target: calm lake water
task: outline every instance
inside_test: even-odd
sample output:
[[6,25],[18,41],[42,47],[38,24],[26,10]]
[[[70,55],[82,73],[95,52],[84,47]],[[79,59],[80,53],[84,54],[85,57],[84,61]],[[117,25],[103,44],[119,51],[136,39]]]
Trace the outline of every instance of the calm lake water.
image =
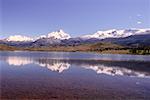
[[30,52],[24,51],[8,52],[4,51],[0,53],[0,99],[14,99],[18,100],[25,99],[37,99],[41,100],[45,99],[56,100],[150,100],[150,55],[131,55],[109,54],[83,53],[81,52]]

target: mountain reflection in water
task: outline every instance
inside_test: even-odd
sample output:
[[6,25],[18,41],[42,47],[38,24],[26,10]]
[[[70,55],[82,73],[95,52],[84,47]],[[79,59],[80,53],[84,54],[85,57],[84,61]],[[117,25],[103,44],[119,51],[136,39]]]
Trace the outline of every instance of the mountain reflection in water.
[[138,77],[149,78],[150,76],[150,67],[149,69],[150,62],[136,61],[115,61],[97,60],[79,59],[57,59],[39,58],[22,57],[20,56],[9,56],[4,59],[9,65],[20,66],[21,66],[29,64],[35,64],[42,67],[46,67],[48,70],[55,71],[59,73],[63,73],[62,72],[69,69],[72,65],[77,65],[75,66],[80,67],[88,70],[92,70],[96,72],[98,74],[104,74],[113,76],[118,75],[123,76]]

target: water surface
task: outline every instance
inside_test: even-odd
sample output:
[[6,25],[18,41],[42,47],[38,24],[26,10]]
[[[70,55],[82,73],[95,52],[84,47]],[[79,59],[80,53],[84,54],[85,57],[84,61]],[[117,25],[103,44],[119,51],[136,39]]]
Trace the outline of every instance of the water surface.
[[86,53],[76,52],[28,52],[24,51],[16,52],[7,52],[3,51],[5,52],[0,52],[0,66],[1,96],[2,99],[59,99],[63,100],[64,99],[95,100],[114,100],[134,100],[132,99],[141,100],[150,100],[150,60],[150,56],[138,55],[129,55],[107,54]]

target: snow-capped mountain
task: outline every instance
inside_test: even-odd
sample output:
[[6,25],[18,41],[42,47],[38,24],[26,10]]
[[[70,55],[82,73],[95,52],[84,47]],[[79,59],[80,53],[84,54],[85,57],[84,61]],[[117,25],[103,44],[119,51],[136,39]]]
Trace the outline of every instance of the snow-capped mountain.
[[61,44],[61,41],[64,40],[69,40],[67,39],[71,38],[71,36],[63,31],[63,30],[60,29],[60,30],[53,32],[49,33],[46,35],[42,35],[36,39],[35,40],[33,44],[35,46],[40,46],[38,45],[45,46],[48,45],[46,46],[51,45],[56,45]]
[[8,41],[20,42],[27,41],[33,41],[33,39],[29,37],[25,36],[17,35],[13,35],[15,36],[10,36],[7,38],[5,39]]
[[44,39],[42,38],[46,39],[50,39],[53,40],[51,39],[58,40],[62,40],[71,38],[71,36],[63,31],[63,30],[60,29],[60,30],[53,32],[49,33],[46,35],[42,35],[36,38],[33,38],[25,36],[19,35],[10,36],[4,40],[8,41],[19,42],[33,41],[35,41],[39,39]]
[[57,30],[59,31],[49,33],[47,37],[49,38],[60,39],[60,40],[67,39],[71,38],[71,36],[63,31],[64,30],[59,29],[61,30]]
[[86,35],[78,37],[71,38],[71,36],[63,31],[64,30],[60,30],[53,32],[49,33],[46,35],[42,35],[38,37],[34,38],[27,37],[25,36],[17,35],[11,36],[5,39],[0,40],[0,44],[6,44],[10,46],[17,46],[21,47],[36,46],[36,47],[43,46],[47,46],[54,45],[52,46],[59,45],[65,45],[63,46],[72,45],[77,45],[84,44],[102,42],[100,41],[106,42],[110,42],[120,44],[124,44],[128,45],[129,43],[132,44],[136,44],[138,42],[144,44],[149,45],[147,41],[149,41],[150,32],[150,28],[148,29],[131,29],[119,30],[115,29],[104,31],[98,31],[95,33],[90,35]]
[[94,34],[81,36],[82,39],[88,39],[95,38],[99,39],[112,38],[120,38],[127,37],[133,35],[148,34],[150,33],[150,29],[133,29],[123,30],[111,29],[113,30],[102,31],[98,31],[95,33]]
[[[82,39],[89,39],[94,38],[98,39],[113,38],[118,38],[127,37],[133,35],[148,34],[150,34],[150,28],[148,29],[130,29],[120,30],[114,29],[103,31],[97,31],[96,33],[88,35],[85,35],[78,38]],[[18,35],[10,36],[4,40],[11,41],[32,41],[36,40],[35,41],[39,39],[46,39],[61,40],[70,39],[71,37],[70,35],[66,33],[61,29],[60,30],[53,32],[49,33],[46,35],[42,35],[38,37],[33,39],[34,38],[32,38],[25,36]]]
[[38,39],[45,38],[55,39],[62,40],[71,38],[71,36],[63,31],[61,28],[60,30],[53,32],[49,33],[46,35],[42,35],[39,37],[38,38]]

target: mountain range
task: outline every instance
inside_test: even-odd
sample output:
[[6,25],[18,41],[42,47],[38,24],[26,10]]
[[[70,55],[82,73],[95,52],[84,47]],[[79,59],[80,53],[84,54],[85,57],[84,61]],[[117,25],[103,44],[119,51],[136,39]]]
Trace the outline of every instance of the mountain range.
[[74,46],[84,44],[89,44],[101,42],[109,42],[121,45],[126,45],[126,46],[130,45],[132,46],[141,45],[150,46],[150,28],[146,28],[148,29],[125,29],[120,30],[114,29],[103,31],[98,31],[95,33],[78,37],[72,37],[67,33],[65,32],[61,29],[57,31],[48,33],[47,35],[42,35],[38,37],[34,38],[29,37],[20,35],[9,36],[8,38],[2,39],[0,40],[0,44],[5,44],[10,46],[25,47],[31,47],[48,46]]

